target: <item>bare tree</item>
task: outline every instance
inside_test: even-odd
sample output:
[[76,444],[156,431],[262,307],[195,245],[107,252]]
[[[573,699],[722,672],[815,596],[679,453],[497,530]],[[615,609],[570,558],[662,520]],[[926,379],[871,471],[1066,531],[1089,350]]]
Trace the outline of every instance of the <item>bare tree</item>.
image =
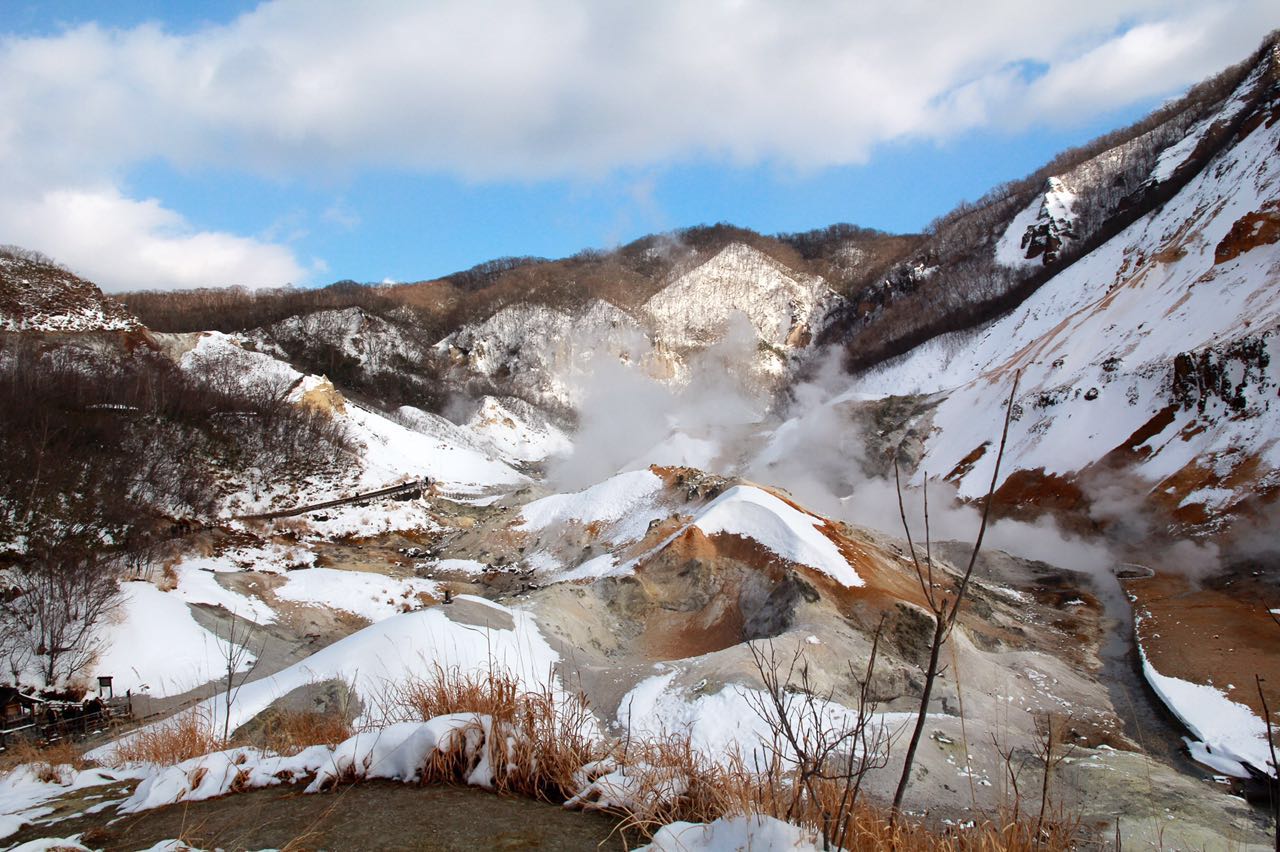
[[862,783],[868,772],[888,764],[889,734],[874,718],[877,706],[871,687],[883,625],[883,617],[875,632],[865,668],[860,675],[851,662],[848,667],[851,680],[858,685],[855,716],[838,723],[831,713],[834,691],[818,692],[812,682],[809,667],[800,648],[784,664],[771,640],[765,648],[749,643],[755,666],[765,688],[761,693],[746,693],[746,701],[771,732],[771,740],[765,744],[763,758],[754,768],[766,777],[759,789],[773,797],[783,790],[787,801],[762,803],[761,812],[773,812],[790,822],[813,810],[822,829],[824,850],[840,846],[852,823]]
[[[1271,770],[1276,776],[1274,780],[1267,779],[1264,767],[1264,780],[1268,782],[1269,801],[1273,824],[1276,852],[1280,852],[1280,780],[1280,761],[1277,761],[1276,741],[1269,703],[1263,688],[1264,679],[1255,673],[1255,684],[1261,704],[1270,756]],[[1280,618],[1274,610],[1268,610],[1268,615],[1280,627]]]
[[898,461],[895,454],[894,467],[900,513],[913,565],[927,606],[933,616],[934,626],[924,684],[915,725],[908,746],[901,775],[893,799],[891,820],[896,820],[909,782],[914,760],[925,725],[929,703],[939,671],[940,653],[953,629],[970,582],[986,531],[1007,440],[1020,374],[1015,372],[1007,406],[1000,441],[990,485],[985,500],[981,521],[968,564],[952,590],[946,587],[944,574],[939,570],[936,580],[932,555],[927,496],[927,476],[924,494],[925,556],[922,562],[915,547],[903,500]]
[[1075,744],[1066,744],[1063,733],[1070,720],[1058,717],[1050,712],[1035,718],[1035,727],[1037,734],[1037,741],[1033,749],[1033,754],[1042,773],[1040,806],[1034,833],[1035,841],[1038,845],[1042,836],[1046,813],[1050,810],[1053,771],[1071,756],[1075,749]]
[[8,657],[16,679],[26,661],[33,657],[40,659],[41,674],[46,686],[53,686],[78,674],[95,658],[101,646],[99,627],[119,600],[116,561],[111,559],[99,559],[91,552],[71,554],[64,550],[48,556],[12,573],[8,598],[0,607],[0,616],[9,640]]
[[223,656],[225,667],[226,684],[223,693],[224,714],[222,740],[224,745],[229,741],[231,728],[231,712],[235,701],[241,688],[257,667],[265,642],[259,646],[258,653],[252,653],[249,646],[251,630],[249,622],[240,620],[233,611],[224,640]]

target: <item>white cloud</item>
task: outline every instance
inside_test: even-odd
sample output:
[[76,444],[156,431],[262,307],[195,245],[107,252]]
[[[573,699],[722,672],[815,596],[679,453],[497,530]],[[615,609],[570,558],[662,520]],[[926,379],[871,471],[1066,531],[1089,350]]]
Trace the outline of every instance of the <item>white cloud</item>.
[[[284,178],[350,174],[365,168],[400,169],[486,180],[589,179],[618,168],[652,168],[703,158],[749,165],[766,161],[804,169],[863,162],[879,143],[906,138],[945,138],[975,127],[1082,120],[1104,109],[1174,92],[1247,53],[1267,30],[1280,24],[1280,6],[1272,0],[1077,0],[1066,5],[987,0],[966,3],[745,0],[618,2],[583,0],[441,1],[426,3],[275,0],[225,24],[178,36],[151,25],[125,30],[80,27],[51,37],[0,38],[0,181],[26,187],[2,201],[13,221],[18,198],[47,199],[54,190],[120,182],[132,165],[155,157],[185,168],[216,166]],[[187,250],[211,240],[208,259],[188,264],[182,251],[148,261],[159,275],[167,262],[187,281],[193,266],[235,270],[231,256],[249,257],[271,248],[225,235],[186,234]],[[289,275],[299,266],[286,249],[276,248]],[[1028,63],[1045,71],[1031,80],[1019,71]]]
[[302,280],[304,273],[288,249],[231,234],[192,230],[181,216],[152,199],[137,201],[123,197],[111,187],[88,190],[54,190],[31,200],[0,202],[0,231],[9,242],[42,251],[90,278],[106,290],[169,289],[237,284],[249,287],[275,285]]

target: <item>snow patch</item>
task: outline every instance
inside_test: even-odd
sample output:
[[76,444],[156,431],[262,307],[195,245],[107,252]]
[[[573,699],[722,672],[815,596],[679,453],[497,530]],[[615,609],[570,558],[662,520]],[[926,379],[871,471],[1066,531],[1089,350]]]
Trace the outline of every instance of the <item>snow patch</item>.
[[371,622],[377,622],[409,610],[419,609],[423,604],[418,595],[436,596],[439,587],[431,581],[417,578],[399,579],[376,573],[325,568],[311,568],[288,573],[286,584],[274,590],[276,598],[353,613]]

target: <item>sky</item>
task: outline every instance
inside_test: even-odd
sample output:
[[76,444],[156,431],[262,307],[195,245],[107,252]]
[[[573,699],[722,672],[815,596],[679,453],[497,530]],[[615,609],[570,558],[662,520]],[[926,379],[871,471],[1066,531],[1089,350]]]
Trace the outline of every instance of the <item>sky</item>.
[[897,232],[919,231],[960,202],[1035,170],[1063,149],[1135,120],[1196,82],[1248,56],[1280,21],[1275,0],[1078,0],[1074,3],[793,0],[504,0],[199,2],[0,0],[0,242],[43,251],[109,291],[225,286],[316,286],[347,278],[365,282],[424,280],[508,255],[564,256],[585,248],[608,248],[649,233],[725,220],[770,234],[845,222]]

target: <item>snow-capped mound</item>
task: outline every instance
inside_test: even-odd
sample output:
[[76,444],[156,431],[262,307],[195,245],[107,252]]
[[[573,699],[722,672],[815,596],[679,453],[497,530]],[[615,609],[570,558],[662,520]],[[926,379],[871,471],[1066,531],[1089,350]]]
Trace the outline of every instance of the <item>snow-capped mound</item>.
[[776,350],[806,347],[837,297],[822,279],[795,272],[759,251],[740,243],[733,243],[702,264],[682,275],[649,300],[643,308],[653,322],[655,339],[664,346],[678,350],[704,347],[718,340],[731,316],[739,312],[745,314],[762,343]]
[[764,549],[762,564],[774,558],[822,572],[848,588],[865,584],[834,542],[822,530],[829,522],[794,506],[761,488],[749,485],[729,486],[724,480],[689,469],[655,468],[619,474],[580,492],[554,495],[526,504],[513,530],[538,543],[525,561],[551,579],[570,580],[628,572],[648,562],[691,530],[709,538],[724,535],[751,541]]
[[771,552],[789,562],[809,567],[827,574],[844,586],[863,586],[864,581],[849,564],[833,541],[818,528],[827,522],[797,508],[763,490],[752,486],[740,485],[730,489],[711,503],[694,521],[693,525],[708,535],[727,534],[757,541]]
[[121,304],[103,294],[98,287],[37,254],[10,248],[0,248],[0,330],[59,332],[126,331],[139,329],[142,325]]
[[649,523],[656,518],[666,517],[670,512],[657,509],[656,499],[666,483],[648,469],[620,474],[580,492],[554,495],[531,502],[523,508],[517,530],[544,530],[550,527],[573,523],[584,526],[611,527],[606,539],[613,543],[632,541],[643,536]]

